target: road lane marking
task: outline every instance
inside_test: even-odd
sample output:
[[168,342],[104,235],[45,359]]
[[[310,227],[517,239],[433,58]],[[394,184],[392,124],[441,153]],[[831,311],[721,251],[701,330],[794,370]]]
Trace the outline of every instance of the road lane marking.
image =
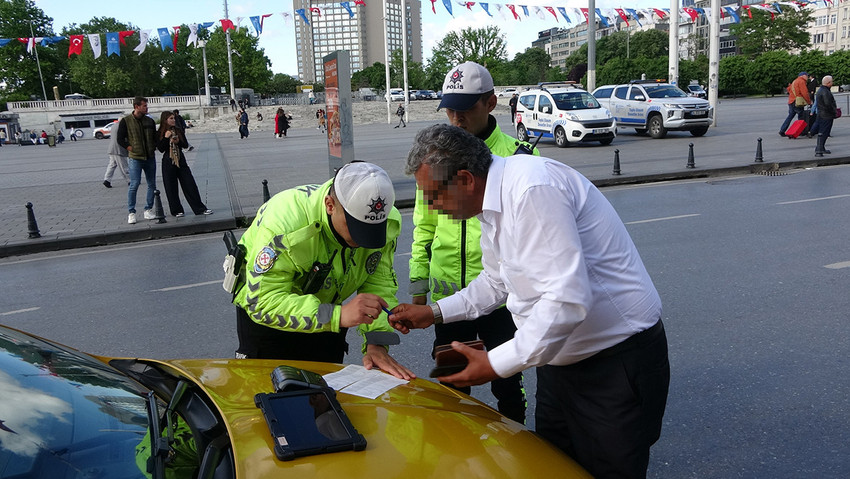
[[800,200],[790,201],[777,203],[778,205],[782,205],[802,203],[826,200],[850,197],[850,194],[845,194],[843,195],[837,195],[825,197],[815,198]]
[[205,286],[213,284],[220,284],[223,280],[215,280],[199,283],[184,285],[162,288],[160,289],[150,290],[147,292],[166,292],[185,289],[196,287]]
[[649,219],[635,221],[624,223],[628,225],[646,223],[678,219],[691,217],[700,216],[700,214],[688,214],[686,215],[682,215]]
[[839,269],[846,268],[850,267],[850,261],[847,261],[843,262],[835,263],[823,266],[826,268],[833,269]]
[[3,316],[15,314],[28,312],[35,311],[40,309],[40,307],[35,307],[31,308],[28,308],[19,310],[11,311],[0,313],[0,316]]

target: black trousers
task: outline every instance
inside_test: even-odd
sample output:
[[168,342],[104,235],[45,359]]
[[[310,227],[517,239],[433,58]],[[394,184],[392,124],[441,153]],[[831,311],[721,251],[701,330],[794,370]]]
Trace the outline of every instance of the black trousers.
[[197,184],[189,167],[182,154],[179,162],[180,167],[173,165],[170,157],[166,156],[162,158],[161,168],[164,188],[170,212],[173,216],[184,212],[178,191],[178,182],[182,190],[184,195],[192,210],[195,215],[201,215],[207,209],[201,198]]
[[[516,330],[516,326],[510,313],[507,308],[503,307],[488,314],[472,320],[435,325],[435,337],[434,346],[451,343],[453,341],[472,341],[480,338],[484,343],[486,349],[490,350],[513,338]],[[525,424],[527,401],[521,372],[510,377],[495,380],[490,383],[492,393],[497,400],[497,408],[500,413],[513,420]],[[471,387],[457,388],[449,384],[444,384],[467,394],[471,392]]]
[[249,317],[245,310],[237,306],[237,332],[239,340],[239,347],[236,352],[248,358],[261,359],[298,360],[341,363],[348,350],[348,345],[345,339],[347,328],[341,328],[340,332],[307,333],[287,332],[258,324]]
[[568,454],[596,478],[646,478],[650,446],[659,439],[667,398],[670,375],[666,335],[660,319],[655,326],[593,356],[577,363],[565,366],[544,366],[537,368],[538,382],[536,413],[536,432]]

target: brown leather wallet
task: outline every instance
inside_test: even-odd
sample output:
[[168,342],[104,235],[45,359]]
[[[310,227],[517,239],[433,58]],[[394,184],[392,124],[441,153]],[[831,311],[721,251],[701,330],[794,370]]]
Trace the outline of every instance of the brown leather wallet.
[[[435,357],[435,366],[429,374],[429,377],[439,377],[446,376],[457,373],[466,368],[468,361],[464,355],[452,348],[451,344],[443,344],[435,347],[434,351]],[[480,350],[485,350],[482,340],[466,341],[462,343],[469,347]]]

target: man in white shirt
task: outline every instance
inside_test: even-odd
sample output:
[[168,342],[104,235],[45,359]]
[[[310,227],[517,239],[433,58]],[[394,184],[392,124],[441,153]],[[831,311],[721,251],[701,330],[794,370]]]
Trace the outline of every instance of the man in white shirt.
[[466,356],[470,365],[459,373],[437,379],[459,386],[477,385],[537,366],[538,386],[536,413],[537,432],[576,460],[595,477],[646,477],[650,447],[659,438],[670,379],[666,337],[661,320],[661,300],[625,227],[612,206],[592,184],[572,168],[551,159],[523,155],[504,158],[492,155],[483,142],[458,127],[436,125],[420,131],[408,156],[406,172],[414,176],[430,207],[459,220],[477,216],[482,226],[481,242],[484,270],[466,289],[429,305],[399,305],[388,319],[401,333],[433,324],[476,318],[506,303],[518,327],[515,338],[485,353],[455,342],[452,347]]

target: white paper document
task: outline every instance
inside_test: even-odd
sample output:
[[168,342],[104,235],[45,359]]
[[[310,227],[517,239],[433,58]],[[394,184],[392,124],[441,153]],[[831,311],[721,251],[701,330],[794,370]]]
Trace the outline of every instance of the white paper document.
[[399,385],[406,384],[408,381],[400,379],[379,370],[367,370],[364,366],[349,365],[339,371],[322,376],[330,387],[339,392],[371,399],[375,399],[385,392]]

